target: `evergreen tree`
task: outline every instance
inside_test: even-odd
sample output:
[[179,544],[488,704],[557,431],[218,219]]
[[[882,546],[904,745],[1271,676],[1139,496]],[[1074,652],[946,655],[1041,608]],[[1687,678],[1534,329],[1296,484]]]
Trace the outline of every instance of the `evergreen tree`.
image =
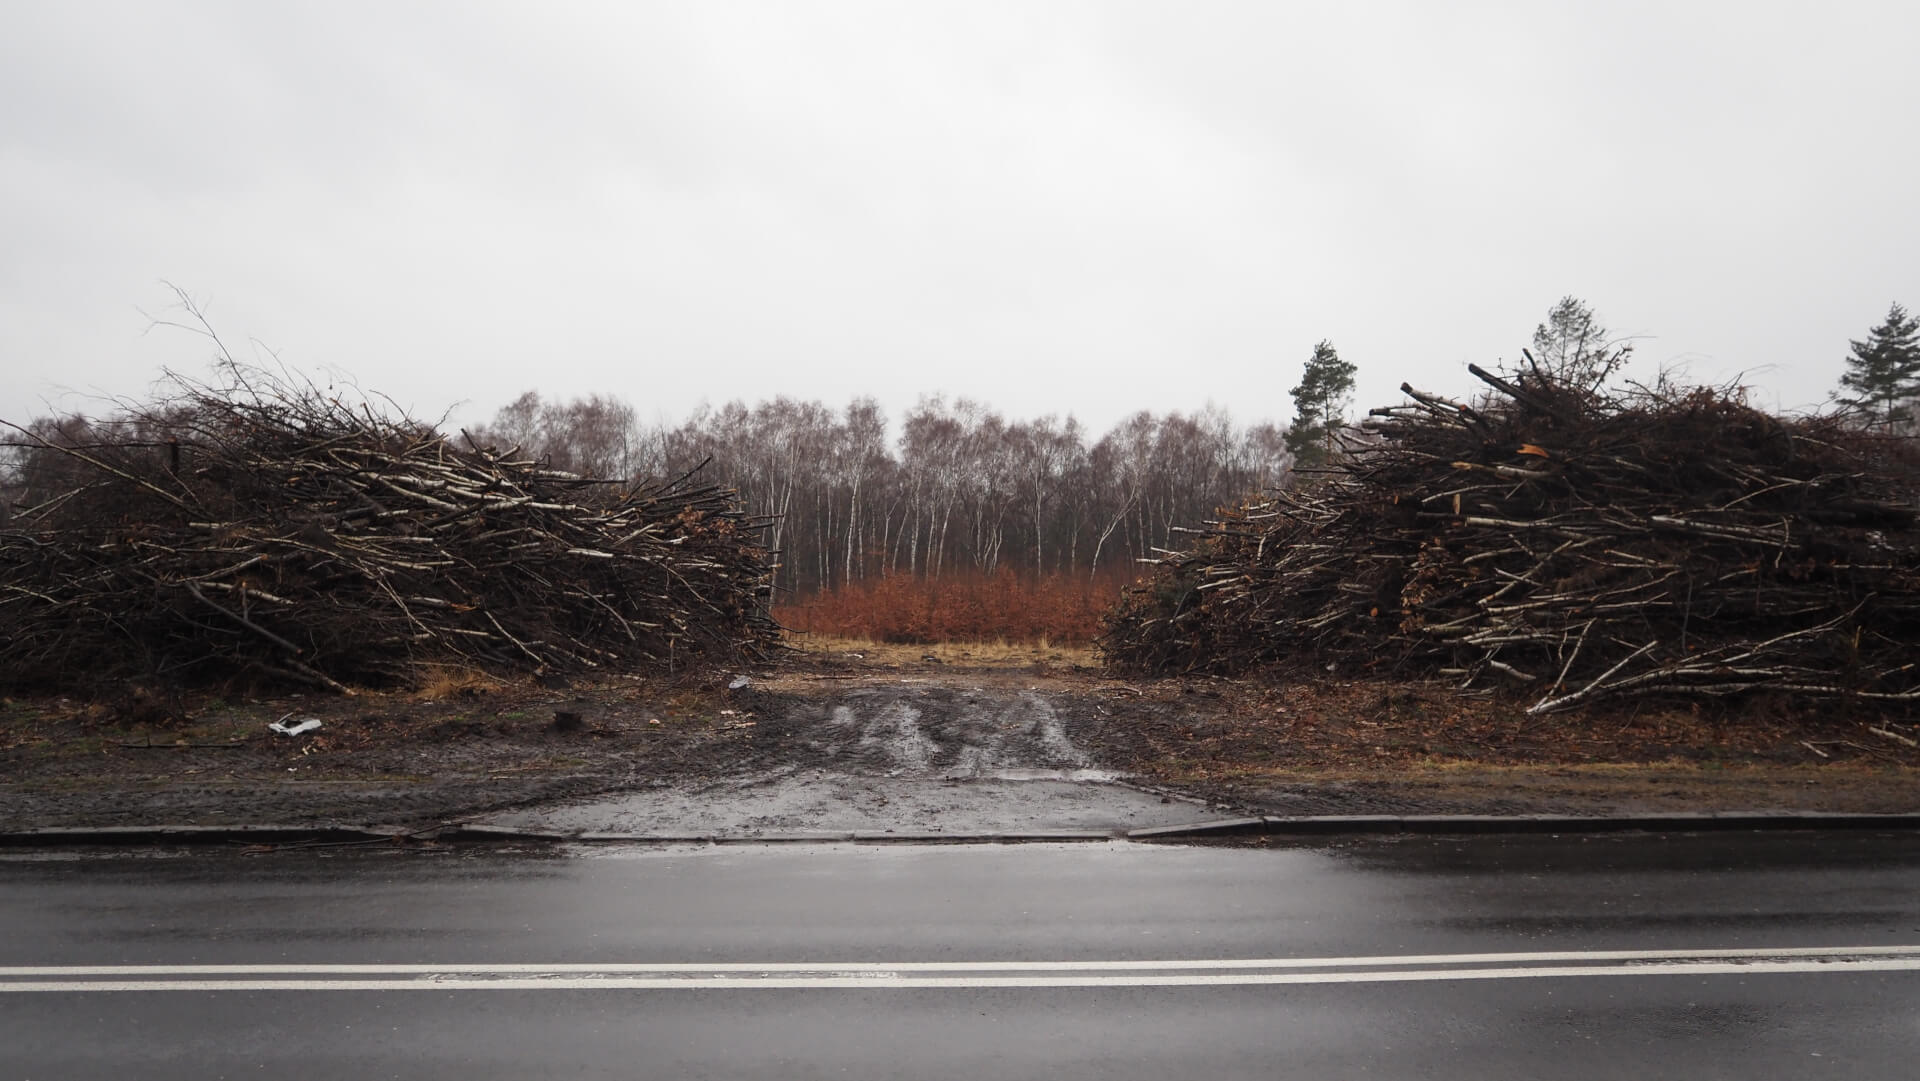
[[1851,353],[1846,359],[1847,369],[1840,378],[1842,387],[1854,392],[1853,396],[1838,398],[1842,403],[1862,409],[1877,423],[1882,423],[1889,432],[1910,418],[1909,401],[1920,393],[1920,322],[1897,303],[1890,306],[1885,322],[1871,329],[1867,341],[1850,341]]
[[1305,365],[1301,382],[1289,391],[1296,405],[1296,416],[1285,434],[1285,442],[1297,466],[1321,466],[1332,460],[1335,436],[1341,426],[1354,384],[1355,366],[1340,359],[1331,342],[1323,340],[1316,345],[1312,355]]
[[1629,358],[1631,346],[1614,347],[1609,340],[1609,332],[1589,305],[1568,294],[1549,311],[1547,322],[1538,325],[1534,334],[1530,356],[1535,372],[1564,385],[1588,391],[1597,390]]

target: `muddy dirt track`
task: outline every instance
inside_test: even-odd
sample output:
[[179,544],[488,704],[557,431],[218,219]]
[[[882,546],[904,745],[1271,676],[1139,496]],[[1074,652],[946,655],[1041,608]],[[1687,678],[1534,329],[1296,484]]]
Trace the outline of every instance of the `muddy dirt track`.
[[[330,823],[419,826],[588,797],[666,790],[691,806],[706,798],[777,803],[781,780],[802,776],[853,803],[875,800],[876,780],[947,786],[1043,779],[1124,786],[1216,810],[1306,814],[1403,813],[1602,813],[1610,811],[1793,809],[1867,812],[1920,810],[1920,749],[1905,744],[1920,728],[1880,719],[1798,718],[1773,712],[1715,719],[1654,711],[1541,721],[1432,687],[1348,684],[1278,687],[1224,680],[1121,682],[1043,652],[978,660],[890,650],[801,655],[731,691],[732,672],[669,681],[622,678],[562,689],[467,680],[413,694],[177,701],[138,695],[94,703],[13,699],[0,704],[0,828],[153,824]],[[321,726],[290,738],[269,732],[268,723],[314,718]]]

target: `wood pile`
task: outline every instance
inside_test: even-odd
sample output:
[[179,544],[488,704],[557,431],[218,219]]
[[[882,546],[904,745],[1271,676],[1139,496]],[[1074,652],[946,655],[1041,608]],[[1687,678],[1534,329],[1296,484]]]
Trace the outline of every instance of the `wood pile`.
[[0,686],[79,691],[121,678],[201,686],[233,680],[330,687],[406,685],[442,666],[478,668],[497,675],[663,670],[689,663],[760,656],[778,637],[767,611],[767,560],[760,523],[742,516],[730,491],[686,479],[633,486],[556,471],[517,453],[459,443],[434,427],[258,373],[244,373],[222,389],[182,382],[167,403],[88,427],[82,438],[11,426],[22,500],[0,530]]
[[1695,388],[1606,396],[1569,388],[1541,376],[1504,377],[1469,368],[1493,389],[1475,405],[1453,402],[1404,387],[1409,403],[1373,411],[1329,477],[1240,506],[1200,531],[1190,551],[1161,553],[1156,570],[1111,613],[1101,642],[1109,664],[1126,673],[1234,673],[1264,670],[1451,679],[1464,689],[1504,689],[1526,694],[1538,713],[1627,696],[1722,697],[1772,691],[1805,700],[1845,700],[1902,710],[1920,698],[1920,532],[1916,532],[1916,460],[1908,439],[1869,434],[1833,417],[1781,419],[1748,407],[1737,393]]

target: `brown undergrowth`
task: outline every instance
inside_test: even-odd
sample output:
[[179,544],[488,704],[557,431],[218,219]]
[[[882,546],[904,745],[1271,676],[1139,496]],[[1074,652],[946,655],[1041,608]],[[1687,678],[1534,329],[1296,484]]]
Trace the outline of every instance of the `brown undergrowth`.
[[1111,573],[1092,580],[1078,576],[1053,575],[1038,579],[1003,568],[992,574],[949,574],[934,578],[898,574],[843,585],[800,602],[775,607],[775,619],[791,631],[880,642],[930,644],[951,642],[1038,641],[1086,646],[1097,636],[1103,614],[1115,603],[1125,582]]

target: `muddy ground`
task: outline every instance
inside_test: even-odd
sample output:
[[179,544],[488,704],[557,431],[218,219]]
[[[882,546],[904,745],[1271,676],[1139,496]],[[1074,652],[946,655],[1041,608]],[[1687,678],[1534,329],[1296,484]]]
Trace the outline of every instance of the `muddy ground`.
[[[1721,714],[1652,707],[1530,719],[1517,704],[1459,697],[1443,686],[1336,682],[1281,686],[1218,679],[1122,681],[1104,677],[1085,654],[1056,649],[874,648],[801,652],[774,668],[663,679],[616,678],[559,688],[452,675],[419,692],[178,699],[128,689],[100,700],[0,699],[0,829],[151,824],[332,823],[424,826],[570,798],[664,788],[693,793],[796,772],[848,779],[1108,778],[1227,811],[1296,814],[1455,813],[1580,813],[1731,810],[1920,811],[1920,723],[1756,704]],[[271,733],[267,724],[312,718],[321,726],[293,737]]]

